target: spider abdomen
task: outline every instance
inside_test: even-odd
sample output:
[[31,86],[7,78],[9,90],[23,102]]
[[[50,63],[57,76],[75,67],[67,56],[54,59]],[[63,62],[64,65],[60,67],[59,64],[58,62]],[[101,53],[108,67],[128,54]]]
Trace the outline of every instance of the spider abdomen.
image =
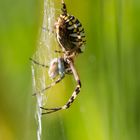
[[57,39],[63,51],[65,51],[81,53],[85,43],[85,39],[84,28],[83,29],[82,25],[78,19],[71,15],[65,15],[61,14],[56,23],[56,33]]

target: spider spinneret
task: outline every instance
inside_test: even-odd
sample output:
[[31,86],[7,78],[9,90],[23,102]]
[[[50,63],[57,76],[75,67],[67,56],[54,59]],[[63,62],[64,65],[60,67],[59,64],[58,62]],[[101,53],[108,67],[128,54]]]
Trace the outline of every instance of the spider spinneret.
[[[61,81],[65,76],[65,74],[73,74],[74,77],[77,84],[75,89],[72,95],[69,99],[66,104],[60,107],[53,108],[49,108],[39,107],[42,109],[46,111],[47,112],[42,113],[42,115],[52,113],[61,110],[69,108],[79,93],[81,88],[81,82],[78,74],[75,68],[74,63],[74,59],[78,54],[83,52],[82,49],[84,46],[86,41],[85,40],[84,29],[82,26],[82,25],[78,19],[73,16],[68,14],[67,12],[66,5],[63,0],[62,1],[62,13],[58,18],[55,24],[55,27],[56,37],[59,45],[62,50],[63,54],[61,57],[55,58],[52,60],[51,60],[48,72],[48,74],[51,79],[55,79],[58,75],[60,77],[44,89],[39,92],[40,93],[48,89]],[[44,67],[47,68],[48,68],[48,66],[41,64],[40,64],[34,60],[31,59],[34,63]],[[59,53],[62,51],[55,51]]]

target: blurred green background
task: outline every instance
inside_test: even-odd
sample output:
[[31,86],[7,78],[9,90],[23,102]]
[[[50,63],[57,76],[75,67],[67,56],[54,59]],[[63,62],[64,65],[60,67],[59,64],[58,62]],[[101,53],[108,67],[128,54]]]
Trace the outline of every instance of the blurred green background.
[[[66,1],[69,12],[79,18],[85,28],[87,41],[85,52],[77,58],[76,65],[78,71],[82,82],[82,89],[80,94],[70,109],[46,116],[43,116],[43,128],[42,139],[45,140],[100,140],[140,140],[140,55],[140,0],[64,0]],[[38,33],[41,24],[43,1],[33,0],[12,0],[14,1],[6,0],[0,2],[0,140],[36,140],[36,123],[34,115],[35,109],[35,99],[31,96],[32,92],[31,65],[28,59],[35,53]],[[70,96],[74,87],[74,81],[68,77],[63,83],[66,87],[63,89],[64,95]],[[59,84],[55,89],[59,90]],[[60,91],[62,90],[60,86]]]

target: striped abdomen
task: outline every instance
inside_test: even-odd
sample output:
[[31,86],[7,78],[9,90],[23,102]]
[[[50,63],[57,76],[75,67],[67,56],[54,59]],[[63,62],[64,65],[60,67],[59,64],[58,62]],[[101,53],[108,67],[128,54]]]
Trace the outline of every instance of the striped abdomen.
[[67,51],[81,53],[85,43],[86,42],[85,39],[84,29],[78,19],[77,20],[74,16],[70,15],[65,14],[67,15],[61,14],[56,23],[56,33],[57,39],[60,45],[63,50],[63,51]]

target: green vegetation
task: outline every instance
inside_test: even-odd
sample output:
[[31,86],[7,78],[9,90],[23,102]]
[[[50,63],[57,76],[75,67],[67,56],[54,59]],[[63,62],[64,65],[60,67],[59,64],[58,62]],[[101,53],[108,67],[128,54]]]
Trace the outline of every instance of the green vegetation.
[[[58,113],[43,116],[42,121],[43,126],[42,135],[42,140],[126,140],[139,140],[140,138],[140,88],[140,27],[139,22],[140,24],[140,4],[139,0],[85,0],[64,0],[67,4],[69,12],[79,18],[85,29],[87,38],[87,42],[84,54],[79,55],[76,61],[76,66],[82,82],[82,87],[81,92],[78,97],[69,110],[57,112]],[[32,92],[31,65],[28,58],[33,55],[36,50],[38,31],[41,25],[42,9],[42,3],[40,3],[36,0],[18,0],[12,1],[9,0],[1,2],[0,15],[0,92],[0,139],[5,140],[36,140],[36,121],[34,115],[36,107],[35,98],[31,96]],[[49,91],[49,104],[54,106],[63,105],[69,97],[74,89],[75,83],[72,77],[68,76],[58,85]],[[56,3],[57,12],[59,13],[60,4],[58,4],[58,0],[54,0]]]

